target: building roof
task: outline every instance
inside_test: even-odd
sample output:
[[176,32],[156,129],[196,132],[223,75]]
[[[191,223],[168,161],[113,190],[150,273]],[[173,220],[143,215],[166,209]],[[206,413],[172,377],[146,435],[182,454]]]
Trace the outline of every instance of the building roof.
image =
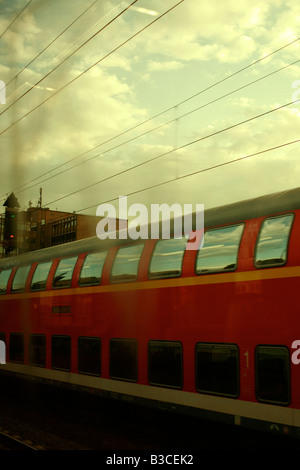
[[12,192],[4,203],[3,206],[5,206],[9,208],[19,208],[20,206],[18,202],[18,200],[15,196],[13,192]]

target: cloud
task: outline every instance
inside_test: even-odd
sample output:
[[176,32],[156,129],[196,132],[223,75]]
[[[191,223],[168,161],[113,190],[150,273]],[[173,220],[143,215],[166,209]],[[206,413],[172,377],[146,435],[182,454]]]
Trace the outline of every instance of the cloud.
[[[25,182],[74,158],[76,164],[90,156],[102,155],[66,173],[60,173],[72,163],[57,170],[57,177],[42,183],[45,203],[70,192],[79,192],[57,203],[60,209],[74,210],[174,178],[295,139],[298,135],[300,107],[287,108],[253,122],[187,147],[162,158],[81,192],[80,188],[206,135],[291,100],[293,81],[300,79],[299,67],[294,67],[263,82],[180,119],[175,118],[220,96],[298,57],[299,46],[291,47],[241,74],[202,93],[204,89],[279,47],[292,38],[299,27],[299,16],[294,1],[275,0],[272,4],[259,0],[250,4],[246,0],[200,3],[196,0],[183,3],[169,14],[83,75],[1,136],[3,192],[12,189],[16,183]],[[138,202],[193,202],[217,205],[253,195],[295,185],[300,172],[296,149],[292,146],[187,178],[134,196]],[[109,27],[87,46],[83,47],[0,119],[0,131],[49,97],[53,89],[58,90],[110,52],[151,20],[151,16],[130,11]],[[15,28],[5,34],[6,46],[0,54],[2,80],[11,77],[36,54],[86,7],[85,1],[67,8],[65,2],[55,2],[55,9],[48,4],[36,11],[28,9],[28,16]],[[79,23],[18,77],[16,88],[35,83],[56,64],[59,55],[78,47],[79,41],[95,24],[95,12]],[[38,196],[38,186],[19,195],[23,204]],[[150,8],[160,13],[175,3],[168,0],[167,4],[154,0]],[[98,4],[100,19],[111,12],[111,2],[105,1]],[[136,139],[140,134],[174,118],[170,125]],[[175,104],[194,94],[194,98],[176,108]],[[97,149],[80,158],[75,157],[99,145]],[[158,116],[143,126],[137,125],[154,115]],[[161,111],[170,108],[169,113],[160,115]]]
[[149,62],[147,66],[147,70],[152,71],[159,71],[174,70],[178,70],[178,69],[183,67],[184,66],[182,62],[173,60],[174,61],[162,61],[164,62],[158,61],[149,61]]

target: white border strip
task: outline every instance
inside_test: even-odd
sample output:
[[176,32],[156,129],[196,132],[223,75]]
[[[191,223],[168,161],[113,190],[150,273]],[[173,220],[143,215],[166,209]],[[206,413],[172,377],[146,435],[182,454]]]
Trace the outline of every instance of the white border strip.
[[178,390],[122,381],[67,372],[13,363],[8,363],[5,365],[1,365],[0,370],[8,371],[51,380],[57,381],[89,388],[97,389],[109,392],[122,394],[173,404],[185,406],[242,417],[300,427],[300,410],[294,408],[241,400]]

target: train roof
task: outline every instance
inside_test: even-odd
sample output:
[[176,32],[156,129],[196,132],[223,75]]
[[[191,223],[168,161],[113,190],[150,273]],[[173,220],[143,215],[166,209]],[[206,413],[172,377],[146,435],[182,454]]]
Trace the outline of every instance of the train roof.
[[209,227],[238,222],[244,220],[276,214],[282,212],[295,210],[300,208],[300,188],[295,188],[295,189],[269,194],[262,196],[237,202],[223,206],[205,210],[205,227]]
[[[300,208],[300,187],[295,189],[279,192],[237,202],[222,206],[205,210],[204,217],[205,227],[212,227],[232,223],[240,222],[248,219],[266,216],[288,211],[295,210]],[[107,249],[113,246],[128,243],[128,239],[118,240],[111,239],[101,240],[96,236],[93,237],[43,249],[29,252],[23,254],[5,258],[0,260],[0,269],[7,268],[24,264],[30,264],[34,262],[41,262],[51,259],[76,255],[81,253],[103,249]]]

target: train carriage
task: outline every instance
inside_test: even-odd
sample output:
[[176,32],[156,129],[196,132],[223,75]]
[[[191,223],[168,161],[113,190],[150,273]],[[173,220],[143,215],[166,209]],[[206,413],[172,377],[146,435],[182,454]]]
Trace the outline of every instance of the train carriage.
[[187,238],[164,240],[112,240],[100,241],[97,237],[70,243],[0,260],[0,339],[6,344],[6,364],[0,365],[0,372],[95,391],[114,398],[129,399],[145,405],[152,405],[246,426],[274,431],[300,437],[300,366],[294,341],[300,339],[298,297],[300,266],[300,189],[290,190],[205,211],[204,246],[199,250],[187,250]]

